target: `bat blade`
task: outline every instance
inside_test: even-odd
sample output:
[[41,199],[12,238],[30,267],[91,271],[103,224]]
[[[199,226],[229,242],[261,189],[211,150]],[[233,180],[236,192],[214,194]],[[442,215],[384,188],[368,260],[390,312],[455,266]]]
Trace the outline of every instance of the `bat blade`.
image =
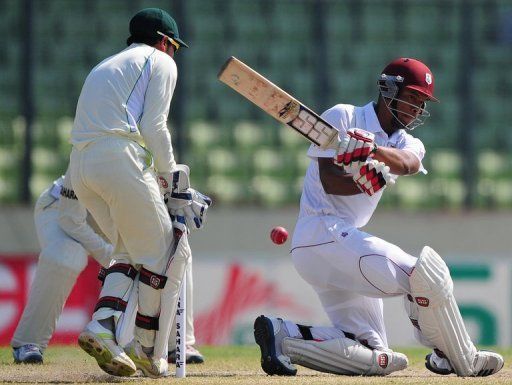
[[219,80],[233,89],[280,122],[287,125],[316,145],[324,149],[335,148],[337,144],[338,130],[324,120],[320,116],[266,78],[235,57],[231,57],[225,62],[218,75]]

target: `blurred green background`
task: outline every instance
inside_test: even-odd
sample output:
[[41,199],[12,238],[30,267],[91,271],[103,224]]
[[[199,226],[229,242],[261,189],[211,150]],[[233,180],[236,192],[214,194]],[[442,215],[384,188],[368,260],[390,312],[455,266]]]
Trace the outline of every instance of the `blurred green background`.
[[423,141],[427,149],[425,163],[429,175],[404,178],[384,194],[382,204],[388,207],[445,209],[472,208],[512,208],[512,109],[509,105],[512,94],[512,0],[471,1],[343,0],[175,0],[0,0],[0,35],[3,39],[0,63],[0,200],[2,204],[29,203],[66,169],[70,150],[68,142],[76,104],[85,77],[98,61],[125,48],[130,17],[141,8],[155,6],[166,10],[177,20],[182,37],[191,47],[177,53],[179,80],[171,108],[169,124],[178,162],[190,164],[193,187],[212,196],[217,204],[269,206],[297,205],[308,160],[305,155],[308,145],[302,138],[278,123],[217,80],[217,72],[229,56],[237,56],[319,113],[337,103],[362,105],[377,98],[376,80],[385,64],[396,57],[407,56],[423,60],[434,73],[439,104],[430,104],[431,119],[412,133]]

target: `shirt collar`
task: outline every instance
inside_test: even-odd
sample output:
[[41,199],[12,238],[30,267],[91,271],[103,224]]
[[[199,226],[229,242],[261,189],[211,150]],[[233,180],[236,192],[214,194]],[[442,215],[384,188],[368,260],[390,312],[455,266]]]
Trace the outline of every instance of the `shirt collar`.
[[363,113],[365,122],[366,130],[375,134],[381,133],[386,135],[386,134],[381,127],[380,123],[378,120],[374,107],[374,102],[371,102],[364,106],[363,107]]
[[375,111],[375,102],[372,101],[363,107],[363,112],[366,125],[366,130],[380,136],[385,139],[390,143],[396,143],[403,132],[403,129],[400,129],[394,132],[389,136],[382,128],[378,119],[377,115]]

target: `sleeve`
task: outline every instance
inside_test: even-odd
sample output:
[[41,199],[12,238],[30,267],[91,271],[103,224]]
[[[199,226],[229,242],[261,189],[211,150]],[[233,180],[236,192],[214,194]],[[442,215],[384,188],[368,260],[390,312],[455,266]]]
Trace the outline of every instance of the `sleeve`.
[[79,243],[104,267],[108,267],[110,262],[113,246],[107,242],[88,225],[87,220],[88,213],[84,206],[78,201],[69,181],[69,177],[66,175],[61,191],[59,210],[59,225],[66,234]]
[[140,120],[139,126],[141,134],[148,149],[154,157],[155,166],[158,172],[169,172],[176,167],[170,135],[167,125],[167,121],[171,102],[177,79],[177,70],[175,62],[168,56],[157,51],[153,59],[152,66],[151,75],[145,97],[144,106],[144,110]]
[[421,140],[410,135],[407,133],[403,140],[399,143],[398,148],[402,150],[408,151],[412,153],[419,159],[420,163],[420,167],[419,172],[426,174],[429,172],[424,168],[422,161],[425,155],[426,150]]
[[[347,128],[345,123],[343,105],[336,105],[322,113],[321,117],[330,124],[341,132],[345,132]],[[311,158],[317,158],[321,157],[332,158],[336,155],[336,149],[330,149],[322,150],[317,146],[312,144],[308,150],[307,155]]]

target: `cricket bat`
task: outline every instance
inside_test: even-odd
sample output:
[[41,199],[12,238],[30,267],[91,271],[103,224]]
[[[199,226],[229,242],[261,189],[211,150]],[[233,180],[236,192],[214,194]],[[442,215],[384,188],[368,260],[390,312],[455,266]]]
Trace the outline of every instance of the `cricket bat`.
[[219,80],[226,84],[280,122],[292,128],[314,144],[323,149],[337,148],[338,140],[338,130],[324,120],[320,116],[266,78],[235,57],[231,57],[225,62],[218,75]]

